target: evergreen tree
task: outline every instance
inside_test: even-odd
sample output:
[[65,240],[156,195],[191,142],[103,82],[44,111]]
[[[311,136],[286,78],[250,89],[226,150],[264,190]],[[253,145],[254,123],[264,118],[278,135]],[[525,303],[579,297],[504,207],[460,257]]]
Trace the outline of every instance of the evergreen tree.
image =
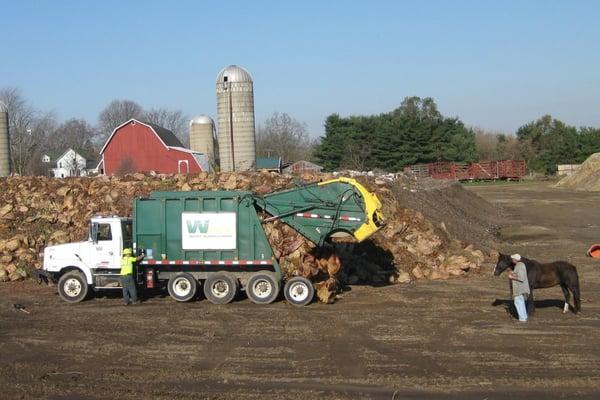
[[410,164],[435,161],[473,161],[476,157],[475,136],[473,131],[466,128],[458,118],[445,118],[438,110],[435,102],[432,98],[408,97],[392,112],[371,116],[355,116],[343,118],[336,114],[329,116],[325,124],[325,134],[315,153],[317,159],[327,171],[342,168],[361,169],[380,169],[388,171],[398,171]]
[[558,164],[569,164],[580,162],[589,156],[598,146],[591,145],[595,135],[593,129],[577,131],[576,127],[568,126],[561,121],[553,118],[549,115],[545,115],[537,120],[524,125],[517,130],[516,135],[522,148],[522,154],[528,164],[528,169],[548,173],[555,173]]

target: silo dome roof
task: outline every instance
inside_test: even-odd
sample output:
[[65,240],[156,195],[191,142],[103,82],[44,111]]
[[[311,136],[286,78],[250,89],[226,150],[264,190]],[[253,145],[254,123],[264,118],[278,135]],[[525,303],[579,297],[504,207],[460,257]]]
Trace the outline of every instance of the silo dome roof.
[[226,77],[228,82],[253,82],[252,78],[248,71],[244,68],[236,65],[230,65],[222,70],[218,75],[216,82],[218,83],[222,83],[226,80],[223,79]]
[[8,112],[8,108],[1,100],[0,103],[0,112]]
[[197,124],[213,124],[214,126],[214,122],[210,116],[206,115],[197,115],[199,116],[194,116],[190,122],[190,125]]

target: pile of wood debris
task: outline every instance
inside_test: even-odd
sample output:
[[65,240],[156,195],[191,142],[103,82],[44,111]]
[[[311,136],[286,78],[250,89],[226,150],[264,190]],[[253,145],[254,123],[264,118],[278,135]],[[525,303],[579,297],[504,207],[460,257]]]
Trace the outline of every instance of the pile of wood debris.
[[[87,234],[89,218],[94,215],[131,215],[133,197],[147,197],[153,191],[178,190],[251,190],[259,194],[263,194],[291,187],[295,184],[294,178],[268,172],[180,175],[133,174],[122,177],[90,177],[59,179],[43,177],[12,177],[0,179],[0,281],[23,280],[33,269],[42,267],[40,254],[45,246],[84,239]],[[321,301],[331,302],[346,285],[365,284],[407,283],[418,279],[445,279],[477,273],[487,257],[473,246],[452,238],[443,224],[434,224],[419,212],[405,207],[398,201],[388,181],[365,177],[361,182],[370,190],[376,192],[383,204],[387,225],[364,243],[334,243],[323,248],[317,248],[292,228],[277,220],[265,224],[265,230],[278,260],[286,276],[301,275],[316,281],[317,294]],[[332,175],[322,174],[301,176],[302,181],[307,183],[330,179]]]

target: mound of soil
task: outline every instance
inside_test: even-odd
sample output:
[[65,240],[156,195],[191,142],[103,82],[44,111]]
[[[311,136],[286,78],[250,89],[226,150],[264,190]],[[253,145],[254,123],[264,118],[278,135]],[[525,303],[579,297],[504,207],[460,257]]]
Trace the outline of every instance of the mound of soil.
[[470,243],[481,249],[488,251],[495,248],[500,228],[498,222],[500,218],[500,211],[493,205],[473,192],[467,190],[458,182],[443,180],[435,180],[427,178],[420,180],[409,186],[400,181],[391,186],[396,198],[402,206],[419,211],[427,218],[438,225],[452,236],[466,243]]
[[575,174],[565,177],[558,182],[554,187],[585,191],[600,191],[600,153],[596,153],[587,158]]

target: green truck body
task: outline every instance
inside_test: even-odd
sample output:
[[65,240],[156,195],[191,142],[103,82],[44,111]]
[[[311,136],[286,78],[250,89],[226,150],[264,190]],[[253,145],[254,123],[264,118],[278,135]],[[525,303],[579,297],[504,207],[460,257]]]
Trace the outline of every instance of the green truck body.
[[160,269],[166,272],[182,269],[178,267],[184,264],[188,272],[213,272],[218,265],[227,265],[230,272],[246,272],[260,270],[269,270],[275,272],[280,279],[281,273],[254,206],[254,198],[251,192],[233,191],[192,191],[188,192],[156,192],[146,199],[141,198],[134,200],[134,223],[133,227],[134,249],[146,253],[145,264],[152,265],[178,266]]

